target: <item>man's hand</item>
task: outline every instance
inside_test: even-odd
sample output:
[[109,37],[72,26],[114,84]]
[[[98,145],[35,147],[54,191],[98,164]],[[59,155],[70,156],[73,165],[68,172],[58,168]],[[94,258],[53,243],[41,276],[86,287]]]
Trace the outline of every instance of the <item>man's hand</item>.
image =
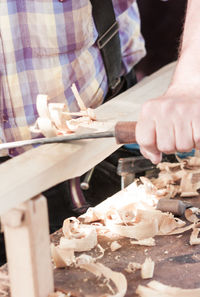
[[147,101],[143,106],[136,128],[136,136],[137,142],[140,146],[141,153],[155,164],[160,162],[162,157],[161,152],[168,154],[176,152],[187,152],[194,148],[200,149],[200,92],[197,92],[189,87],[181,87],[177,88],[172,86],[167,92],[166,94],[161,97]]

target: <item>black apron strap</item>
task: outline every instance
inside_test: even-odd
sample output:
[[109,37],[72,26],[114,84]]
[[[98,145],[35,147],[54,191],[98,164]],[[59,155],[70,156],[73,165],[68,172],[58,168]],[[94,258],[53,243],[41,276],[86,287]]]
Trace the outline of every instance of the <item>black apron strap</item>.
[[114,90],[120,83],[121,65],[122,61],[121,54],[121,48],[120,44],[118,23],[117,23],[113,7],[112,0],[90,0],[92,7],[92,12],[94,21],[98,34],[97,45],[100,50],[103,60],[108,80],[109,89]]

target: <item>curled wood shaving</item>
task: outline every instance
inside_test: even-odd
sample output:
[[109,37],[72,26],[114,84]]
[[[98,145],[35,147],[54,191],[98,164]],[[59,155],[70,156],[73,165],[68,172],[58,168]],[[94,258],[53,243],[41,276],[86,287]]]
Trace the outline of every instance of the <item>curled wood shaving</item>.
[[70,116],[66,114],[66,105],[63,103],[49,103],[48,106],[50,117],[56,128],[60,130],[61,131],[69,132],[66,126],[66,121],[70,120],[71,118]]
[[57,131],[55,127],[49,118],[43,118],[41,117],[37,119],[37,122],[38,128],[40,132],[41,133],[46,137],[53,137],[57,135]]
[[50,116],[48,106],[48,96],[44,94],[39,94],[37,97],[36,102],[36,106],[39,116],[40,117],[45,118],[49,118]]
[[135,240],[130,240],[130,243],[134,245],[138,245],[151,246],[155,246],[155,239],[151,237],[152,238],[147,238],[142,240],[134,241]]
[[128,223],[133,220],[137,213],[138,209],[148,209],[153,210],[156,205],[158,200],[154,194],[150,194],[146,193],[145,185],[138,185],[137,180],[131,184],[125,189],[120,191],[111,197],[106,199],[100,204],[93,208],[89,208],[85,214],[80,217],[83,222],[88,223],[93,222],[99,220],[105,221],[109,217],[116,220],[116,221],[124,223]]
[[121,248],[122,247],[117,241],[113,241],[110,246],[111,250],[111,251],[115,251]]
[[52,242],[51,247],[51,253],[53,261],[55,265],[55,267],[59,268],[69,266],[75,262],[74,249],[73,247],[66,249],[65,247],[64,249],[59,247],[60,246],[55,246]]
[[191,297],[199,297],[200,295],[200,289],[183,289],[175,287],[168,286],[161,283],[157,281],[151,281],[146,287],[141,285],[139,285],[136,291],[137,294],[141,297]]
[[197,191],[200,187],[199,174],[200,176],[200,158],[195,156],[187,159],[183,159],[178,158],[179,163],[173,163],[163,162],[157,165],[160,170],[159,176],[157,178],[153,178],[149,180],[145,177],[140,178],[142,182],[146,187],[146,191],[153,194],[159,198],[174,198],[178,193],[183,197],[189,197],[198,195],[198,191]]
[[150,257],[147,257],[141,267],[141,275],[142,279],[148,279],[153,277],[154,269],[155,264]]
[[125,237],[133,238],[139,240],[155,236],[158,232],[158,222],[155,220],[142,222],[138,223],[133,226],[126,226],[114,224],[113,223],[110,219],[109,221],[106,221],[106,226],[110,231],[119,235]]
[[184,176],[182,177],[180,185],[181,197],[182,197],[198,196],[199,195],[197,191],[197,189],[194,184],[191,183],[192,179],[193,173],[189,172],[185,172]]
[[100,255],[99,256],[95,258],[95,260],[100,259],[104,256],[105,250],[100,244],[97,244],[97,247],[100,251]]
[[142,222],[150,220],[157,222],[157,228],[158,230],[156,235],[169,235],[176,230],[177,230],[177,232],[181,231],[181,229],[185,224],[185,222],[179,219],[175,218],[172,214],[166,213],[164,213],[158,210],[147,211],[145,210],[138,210],[137,217],[137,221]]
[[72,242],[74,243],[74,251],[78,252],[87,251],[88,251],[94,248],[97,244],[97,234],[94,228],[91,228],[91,226],[88,226],[84,228],[84,231],[85,233],[82,238],[77,238],[69,239],[62,237],[60,239],[60,247],[63,248],[63,249],[68,247],[71,241]]
[[191,234],[190,239],[190,245],[196,245],[200,244],[200,238],[198,238],[198,237],[200,230],[199,228],[194,228]]
[[97,244],[97,235],[96,231],[94,227],[90,225],[80,224],[80,223],[77,219],[73,218],[69,218],[64,221],[63,226],[63,231],[64,237],[60,237],[60,248],[68,248],[69,245],[73,245],[75,251],[81,252],[82,251],[88,251],[95,247]]
[[[84,222],[91,222],[95,220],[101,220],[109,231],[120,236],[132,238],[139,240],[147,239],[156,235],[169,235],[174,233],[177,234],[185,231],[181,228],[185,225],[185,222],[176,218],[171,214],[162,212],[154,209],[152,205],[156,204],[154,195],[147,196],[144,190],[144,185],[138,187],[136,181],[124,190],[109,198],[99,205],[94,208],[90,208],[81,218]],[[143,196],[146,200],[143,204]],[[126,220],[124,217],[123,212],[125,212]],[[186,230],[187,230],[193,227],[187,227]]]
[[117,291],[116,293],[112,295],[108,294],[104,294],[101,296],[99,297],[112,297],[110,296],[117,297],[122,297],[126,294],[127,288],[127,281],[125,276],[121,273],[113,271],[109,268],[100,263],[89,263],[91,264],[86,264],[80,265],[80,268],[84,269],[94,274],[99,278],[99,277],[103,276],[108,280],[114,281],[113,282],[116,287]]
[[[96,120],[96,116],[94,110],[90,108],[86,108],[86,107],[77,90],[75,84],[72,85],[72,90],[77,101],[78,105],[80,109],[80,112],[70,113],[65,103],[48,103],[49,99],[47,95],[43,95],[41,94],[37,96],[36,105],[37,110],[39,116],[34,126],[30,127],[31,132],[36,133],[42,133],[46,137],[53,137],[57,135],[65,135],[73,133],[77,131],[79,127],[83,126],[90,128],[91,124]],[[79,118],[72,119],[73,114]],[[92,128],[98,129],[98,127],[94,127]]]
[[87,109],[81,97],[80,96],[80,95],[75,84],[72,84],[72,85],[71,89],[73,93],[75,98],[76,98],[77,103],[79,106],[80,110],[86,111]]

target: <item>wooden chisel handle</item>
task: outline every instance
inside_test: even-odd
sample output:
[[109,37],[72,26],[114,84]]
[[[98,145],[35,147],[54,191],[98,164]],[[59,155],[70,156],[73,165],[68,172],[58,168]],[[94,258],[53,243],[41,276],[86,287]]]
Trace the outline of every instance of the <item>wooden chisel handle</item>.
[[115,136],[117,144],[126,144],[135,143],[136,141],[135,133],[135,129],[137,122],[133,121],[128,121],[130,122],[117,122],[117,124],[115,126]]
[[182,216],[187,208],[193,207],[192,206],[192,205],[188,203],[184,203],[183,201],[175,199],[163,198],[159,200],[157,206],[157,210],[160,210],[164,212],[169,212],[173,214],[178,216]]

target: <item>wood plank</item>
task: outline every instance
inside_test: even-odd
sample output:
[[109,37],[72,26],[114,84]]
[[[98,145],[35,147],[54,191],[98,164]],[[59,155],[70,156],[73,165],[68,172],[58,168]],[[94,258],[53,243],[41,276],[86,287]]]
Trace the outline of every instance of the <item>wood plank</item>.
[[[70,178],[82,175],[91,168],[100,162],[113,152],[120,147],[116,144],[114,139],[98,139],[98,140],[76,141],[78,142],[63,144],[50,144],[33,149],[0,165],[0,183],[1,187],[0,196],[0,215],[13,208],[25,201],[39,194],[50,187]],[[170,64],[152,75],[144,79],[138,84],[109,102],[96,109],[97,119],[101,121],[112,122],[114,128],[115,121],[124,120],[137,120],[142,103],[149,99],[160,95],[165,91],[169,84],[174,68],[174,64]]]
[[12,296],[17,297],[45,297],[54,292],[53,271],[50,254],[50,246],[48,218],[46,198],[41,195],[24,203],[17,208],[10,211],[2,216],[2,221],[4,229],[7,256],[8,262],[9,274]]

